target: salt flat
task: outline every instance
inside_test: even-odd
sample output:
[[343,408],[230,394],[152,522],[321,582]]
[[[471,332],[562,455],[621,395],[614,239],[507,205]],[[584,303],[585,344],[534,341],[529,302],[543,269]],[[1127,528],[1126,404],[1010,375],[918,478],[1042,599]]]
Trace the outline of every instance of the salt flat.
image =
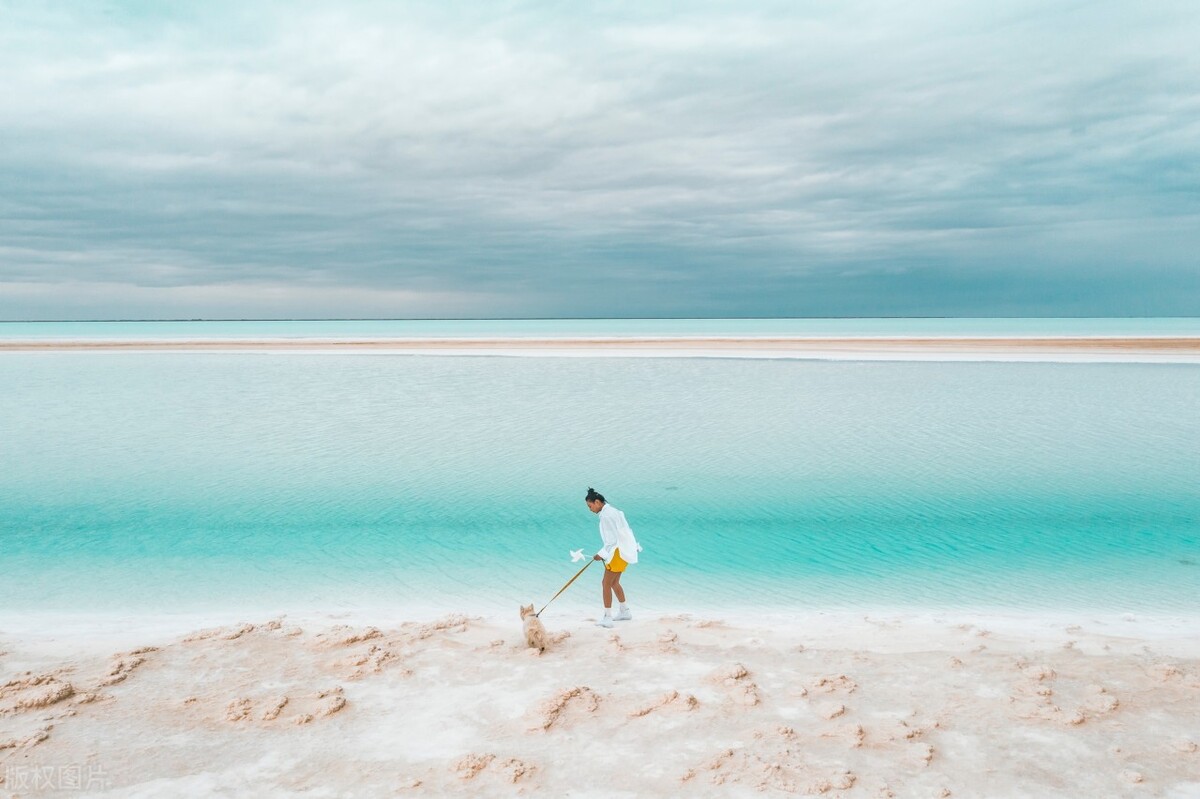
[[89,795],[132,797],[238,794],[337,796],[352,784],[357,795],[514,795],[631,796],[664,795],[988,796],[1193,796],[1200,792],[1200,639],[1192,622],[1134,617],[1065,617],[814,613],[770,621],[682,614],[638,619],[606,631],[572,615],[546,617],[557,643],[542,656],[524,647],[514,608],[513,619],[452,614],[428,620],[372,625],[357,619],[279,617],[173,633],[127,629],[122,650],[113,652],[107,635],[75,637],[30,625],[0,634],[0,755],[11,795],[79,795],[58,782],[30,792],[34,772],[60,782],[73,766],[93,782]]

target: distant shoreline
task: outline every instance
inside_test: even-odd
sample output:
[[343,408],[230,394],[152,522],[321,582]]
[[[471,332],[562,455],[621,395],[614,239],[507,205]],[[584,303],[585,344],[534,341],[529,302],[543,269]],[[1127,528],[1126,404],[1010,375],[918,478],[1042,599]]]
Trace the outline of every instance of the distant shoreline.
[[656,336],[588,337],[496,337],[476,338],[454,337],[295,338],[93,339],[0,339],[0,352],[205,351],[288,351],[487,355],[592,355],[749,357],[754,358],[877,358],[888,359],[965,357],[969,359],[1036,359],[1067,357],[1199,361],[1200,337],[1158,336],[905,337]]

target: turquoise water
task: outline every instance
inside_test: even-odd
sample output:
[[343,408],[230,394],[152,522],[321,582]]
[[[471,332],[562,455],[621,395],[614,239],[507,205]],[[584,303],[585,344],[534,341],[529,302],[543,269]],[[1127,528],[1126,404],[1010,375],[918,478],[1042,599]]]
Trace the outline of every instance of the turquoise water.
[[596,336],[1036,336],[1040,335],[1149,336],[1200,336],[1200,318],[1052,318],[1030,319],[1005,318],[845,319],[610,319],[524,320],[376,320],[89,322],[0,322],[0,340],[25,339],[70,339],[147,338],[152,339],[229,338],[546,337]]
[[[1200,367],[1190,365],[862,362],[699,359],[437,357],[376,354],[8,352],[0,354],[0,604],[4,609],[188,611],[223,607],[346,608],[415,603],[466,611],[546,600],[574,571],[567,550],[599,546],[596,524],[581,498],[591,484],[624,511],[646,549],[625,581],[636,605],[663,610],[721,606],[775,609],[891,606],[1192,611],[1200,609]],[[563,610],[594,606],[598,574],[587,575],[560,602]]]

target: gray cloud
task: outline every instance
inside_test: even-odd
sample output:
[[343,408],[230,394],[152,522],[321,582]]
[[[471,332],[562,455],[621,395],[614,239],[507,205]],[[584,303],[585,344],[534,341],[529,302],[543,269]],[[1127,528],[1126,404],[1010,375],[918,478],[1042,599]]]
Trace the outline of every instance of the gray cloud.
[[703,4],[672,14],[635,5],[583,9],[523,3],[465,13],[431,6],[249,4],[129,11],[129,6],[0,11],[0,78],[9,89],[0,98],[0,318],[142,316],[1195,314],[1200,312],[1200,103],[1197,99],[1199,12],[1185,3],[1006,4],[1002,11],[928,2],[901,7],[880,3],[759,5]]

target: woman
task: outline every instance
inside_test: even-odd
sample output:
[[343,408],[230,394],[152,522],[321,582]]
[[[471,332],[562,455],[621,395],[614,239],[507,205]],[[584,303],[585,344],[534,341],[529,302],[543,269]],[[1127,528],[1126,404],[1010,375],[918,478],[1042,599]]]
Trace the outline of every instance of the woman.
[[599,516],[599,525],[603,546],[593,559],[605,562],[602,588],[604,616],[596,625],[608,628],[613,627],[614,618],[611,612],[614,591],[620,604],[615,620],[630,620],[632,616],[626,603],[625,593],[619,581],[628,564],[636,563],[641,548],[621,511],[607,503],[604,497],[589,486],[585,500],[589,509]]

